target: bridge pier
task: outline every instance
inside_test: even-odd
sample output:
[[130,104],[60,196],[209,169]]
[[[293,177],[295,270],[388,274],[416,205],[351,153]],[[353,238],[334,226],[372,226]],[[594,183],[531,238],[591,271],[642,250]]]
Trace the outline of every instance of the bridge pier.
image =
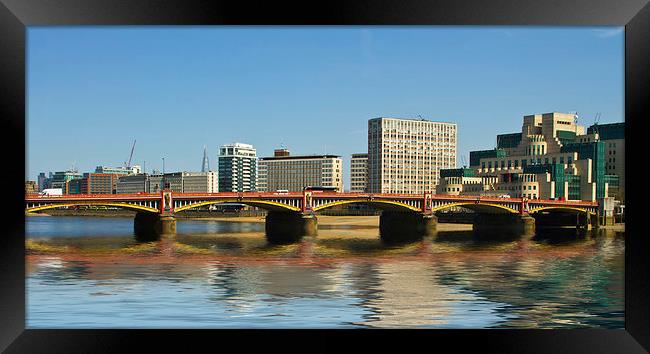
[[147,241],[156,240],[162,235],[170,235],[176,233],[176,218],[172,215],[165,215],[143,212],[137,212],[134,221],[134,230],[137,240]]
[[382,211],[380,218],[380,237],[383,242],[405,242],[421,240],[425,236],[432,236],[436,234],[437,224],[437,217],[433,215],[426,215],[419,213],[407,212]]
[[551,213],[534,213],[533,216],[536,222],[536,227],[539,229],[575,228],[584,230],[588,230],[592,228],[599,228],[599,223],[598,216],[594,214],[590,214],[585,212],[576,213],[570,212],[555,212]]
[[535,219],[527,214],[482,214],[478,213],[475,217],[473,224],[473,230],[477,233],[490,233],[527,234],[531,234],[535,232]]
[[268,211],[266,218],[265,230],[267,241],[274,244],[285,244],[297,242],[301,240],[303,236],[315,236],[317,233],[317,217],[313,214],[304,214],[295,212]]

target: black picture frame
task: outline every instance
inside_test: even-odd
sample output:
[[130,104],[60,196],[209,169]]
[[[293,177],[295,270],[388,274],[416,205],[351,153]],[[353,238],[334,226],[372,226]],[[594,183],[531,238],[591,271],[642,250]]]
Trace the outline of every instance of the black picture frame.
[[[3,124],[4,157],[8,168],[2,175],[4,232],[0,237],[0,350],[10,353],[64,352],[68,353],[129,352],[135,350],[134,345],[144,345],[145,349],[161,348],[165,351],[187,351],[190,346],[205,345],[208,351],[221,350],[227,344],[234,344],[237,351],[246,351],[254,346],[265,349],[335,351],[348,347],[347,340],[362,346],[367,351],[383,347],[386,343],[425,344],[426,351],[452,347],[454,351],[474,348],[489,352],[635,353],[650,351],[650,285],[648,267],[648,237],[643,231],[642,200],[645,190],[639,176],[643,176],[644,159],[634,157],[645,152],[642,125],[648,114],[650,83],[650,7],[647,0],[621,1],[590,0],[564,1],[548,0],[448,1],[370,1],[366,0],[288,3],[277,2],[112,0],[0,0],[0,118]],[[625,26],[625,102],[627,177],[628,188],[625,251],[625,330],[340,330],[330,331],[298,330],[41,330],[25,329],[25,271],[24,178],[14,170],[25,169],[25,155],[16,154],[20,146],[28,147],[25,140],[26,98],[25,88],[26,26],[55,25],[253,25],[478,25],[591,26],[606,25]]]

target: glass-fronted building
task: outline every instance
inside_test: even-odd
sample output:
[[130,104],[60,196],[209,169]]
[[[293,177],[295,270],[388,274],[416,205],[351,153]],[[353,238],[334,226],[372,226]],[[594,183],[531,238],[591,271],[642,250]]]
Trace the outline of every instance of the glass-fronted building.
[[258,178],[257,173],[257,159],[256,150],[252,145],[239,143],[223,145],[219,150],[218,163],[218,190],[221,192],[241,192],[256,191]]

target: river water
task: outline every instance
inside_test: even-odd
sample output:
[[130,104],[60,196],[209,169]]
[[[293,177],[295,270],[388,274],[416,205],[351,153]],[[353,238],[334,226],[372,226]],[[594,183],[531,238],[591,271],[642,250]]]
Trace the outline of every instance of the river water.
[[340,227],[319,229],[318,236],[306,238],[298,244],[277,246],[266,243],[263,223],[226,222],[201,220],[178,220],[176,237],[167,237],[155,242],[137,242],[133,236],[133,220],[129,218],[55,217],[26,217],[27,261],[26,286],[27,328],[440,328],[624,328],[624,233],[607,230],[580,232],[573,230],[538,231],[538,235],[493,239],[478,238],[469,231],[439,231],[437,236],[404,245],[385,245],[380,241],[377,228]]

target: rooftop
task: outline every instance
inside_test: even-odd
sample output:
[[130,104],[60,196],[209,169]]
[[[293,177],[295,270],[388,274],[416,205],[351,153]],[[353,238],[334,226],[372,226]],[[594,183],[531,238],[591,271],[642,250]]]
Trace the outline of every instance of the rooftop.
[[332,155],[304,155],[300,156],[283,156],[263,157],[259,159],[264,160],[289,160],[296,159],[294,160],[301,159],[313,159],[334,158],[339,158],[342,156]]
[[388,117],[375,117],[377,118],[372,118],[368,121],[385,119],[398,120],[405,120],[416,121],[434,123],[457,125],[456,123],[441,121],[434,121],[422,118],[408,118]]

